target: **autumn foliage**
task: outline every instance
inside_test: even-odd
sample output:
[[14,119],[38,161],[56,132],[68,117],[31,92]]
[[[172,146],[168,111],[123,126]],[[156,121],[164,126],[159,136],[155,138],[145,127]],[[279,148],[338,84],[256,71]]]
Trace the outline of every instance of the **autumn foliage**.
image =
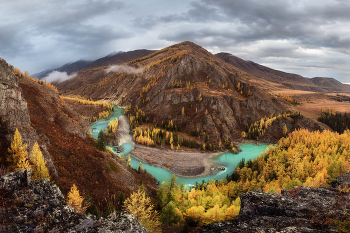
[[32,176],[34,181],[37,180],[44,178],[46,178],[50,179],[49,172],[46,166],[46,161],[45,161],[39,146],[37,142],[36,142],[33,147],[32,151],[33,163],[33,168],[32,173],[33,171],[33,176]]
[[307,130],[302,129],[291,133],[287,137],[280,139],[277,145],[268,147],[267,151],[253,160],[245,161],[241,161],[235,171],[229,179],[217,181],[211,181],[208,183],[197,184],[194,189],[186,190],[184,186],[175,184],[176,178],[172,177],[168,182],[164,182],[161,187],[159,193],[159,201],[162,208],[161,215],[161,220],[165,223],[170,219],[162,217],[164,211],[169,212],[173,205],[177,214],[183,218],[178,218],[178,224],[185,222],[196,225],[203,225],[215,222],[228,221],[233,220],[238,215],[240,208],[240,200],[239,198],[242,193],[258,189],[271,193],[280,193],[282,189],[290,189],[296,186],[310,186],[314,187],[327,186],[338,176],[350,171],[350,129],[341,134],[328,131],[318,132],[310,132]]
[[17,128],[16,129],[16,130],[13,138],[11,142],[11,146],[8,150],[8,152],[12,155],[10,156],[9,156],[7,160],[10,165],[8,169],[12,171],[26,169],[31,168],[31,167],[27,158],[28,154],[27,150],[27,146],[26,144],[22,144],[22,138]]
[[24,74],[20,71],[21,70],[15,67],[14,70],[15,75],[19,77],[23,77],[39,84],[49,87],[49,88],[57,93],[58,93],[58,92],[57,88],[53,85],[50,83],[52,82],[48,83],[46,81],[46,77],[44,82],[39,80],[36,76],[36,78],[32,78],[32,76],[29,76],[29,72],[27,71],[24,72]]
[[124,203],[126,211],[127,211],[133,214],[138,221],[146,228],[148,232],[161,232],[160,224],[159,219],[159,215],[158,213],[155,209],[154,211],[154,207],[151,203],[151,199],[150,198],[146,196],[145,191],[140,188],[138,192],[134,192],[130,197],[126,199]]
[[88,206],[83,206],[84,197],[80,196],[79,191],[74,183],[73,185],[69,193],[68,192],[68,197],[67,204],[72,206],[74,208],[80,213],[84,213],[86,210]]

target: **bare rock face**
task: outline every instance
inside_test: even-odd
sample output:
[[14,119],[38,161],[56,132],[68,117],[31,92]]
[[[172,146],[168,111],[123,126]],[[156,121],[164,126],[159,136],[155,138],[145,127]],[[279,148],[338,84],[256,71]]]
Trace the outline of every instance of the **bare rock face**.
[[104,232],[133,232],[146,233],[147,231],[135,218],[133,215],[127,212],[113,213],[106,218],[98,218],[93,215],[77,213],[74,208],[65,204],[65,199],[57,185],[53,184],[47,179],[42,179],[35,182],[31,182],[31,170],[27,169],[10,173],[0,178],[0,220],[1,224],[0,228],[0,232],[87,232],[91,233]]
[[348,214],[350,211],[350,193],[343,188],[349,188],[350,180],[350,173],[347,173],[334,180],[331,184],[331,188],[321,187],[317,188],[309,187],[296,187],[290,190],[282,190],[281,194],[266,193],[260,190],[245,193],[241,195],[241,209],[239,214],[236,218],[236,224],[230,223],[218,223],[207,226],[202,232],[297,232],[337,232],[336,227],[332,224],[332,219],[343,221],[348,218]]
[[[13,67],[8,65],[5,60],[0,59],[0,96],[1,100],[0,105],[0,116],[3,123],[6,123],[8,129],[12,130],[16,128],[30,128],[30,119],[27,104],[23,98],[21,90],[18,86],[18,78],[14,74]],[[6,135],[7,138],[11,135]]]
[[46,159],[49,170],[53,173],[57,175],[57,171],[53,163],[52,159],[47,150],[46,143],[41,140],[36,131],[31,125],[29,112],[27,104],[22,95],[22,91],[18,84],[18,78],[14,74],[14,68],[1,58],[0,59],[0,133],[0,151],[3,153],[9,148],[14,132],[17,128],[21,134],[23,143],[27,144],[27,150],[30,152],[35,142],[38,142]]

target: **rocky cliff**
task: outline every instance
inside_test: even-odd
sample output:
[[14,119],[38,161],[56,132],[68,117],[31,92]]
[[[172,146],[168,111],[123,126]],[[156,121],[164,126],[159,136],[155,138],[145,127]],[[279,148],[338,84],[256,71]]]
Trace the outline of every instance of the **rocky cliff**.
[[350,173],[346,173],[333,181],[329,187],[321,187],[317,188],[309,187],[296,187],[290,190],[282,190],[281,194],[272,193],[268,193],[258,190],[242,194],[241,197],[241,209],[239,214],[236,218],[236,223],[218,223],[207,226],[202,232],[283,232],[287,233],[298,232],[337,232],[337,228],[334,224],[334,220],[344,221],[348,218],[350,211]]
[[106,218],[98,218],[93,215],[76,213],[75,209],[65,203],[64,197],[57,185],[53,184],[47,179],[42,179],[32,183],[31,176],[31,170],[27,169],[10,173],[0,178],[0,232],[92,232],[134,232],[147,233],[146,229],[138,222],[132,214],[125,212],[114,212]]
[[[35,142],[37,141],[42,151],[48,166],[50,172],[57,175],[57,171],[54,165],[51,157],[47,149],[47,145],[44,139],[45,135],[37,133],[35,129],[31,125],[30,117],[27,103],[22,94],[22,90],[18,85],[18,77],[15,76],[14,71],[14,67],[10,65],[0,57],[0,96],[1,100],[0,105],[0,144],[1,154],[5,155],[10,145],[15,129],[17,128],[21,134],[23,143],[27,144],[28,151],[30,152]],[[3,156],[0,159],[5,160]]]

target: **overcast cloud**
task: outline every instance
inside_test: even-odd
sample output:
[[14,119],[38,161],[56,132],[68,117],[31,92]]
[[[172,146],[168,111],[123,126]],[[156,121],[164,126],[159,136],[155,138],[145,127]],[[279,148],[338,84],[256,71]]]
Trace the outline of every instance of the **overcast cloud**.
[[51,68],[56,68],[66,63],[82,59],[96,59],[115,51],[128,51],[138,49],[158,49],[184,41],[191,41],[214,53],[227,52],[246,60],[250,60],[280,70],[300,74],[306,77],[332,77],[344,82],[350,83],[350,0],[282,0],[278,1],[266,0],[182,0],[172,1],[150,0],[116,0],[82,0],[78,1],[58,0],[1,0],[0,16],[0,56],[22,70],[27,70],[32,74]]
[[66,72],[52,71],[54,72],[49,73],[47,77],[46,78],[47,83],[54,82],[54,81],[61,82],[62,82],[69,79],[74,77],[77,76],[77,73],[74,73],[70,75],[66,74],[68,73]]

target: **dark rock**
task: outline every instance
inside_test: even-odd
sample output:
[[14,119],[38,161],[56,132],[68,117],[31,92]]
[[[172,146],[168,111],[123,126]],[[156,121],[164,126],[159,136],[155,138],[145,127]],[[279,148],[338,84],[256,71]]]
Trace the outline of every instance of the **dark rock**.
[[31,169],[26,169],[24,170],[16,171],[12,173],[6,174],[8,175],[1,176],[0,181],[0,188],[5,188],[3,189],[11,190],[18,189],[20,185],[25,186],[29,186],[31,185],[32,177],[32,173]]
[[348,214],[350,211],[350,195],[349,191],[340,190],[340,188],[348,188],[350,180],[350,173],[347,173],[334,180],[331,184],[331,188],[321,187],[317,188],[300,186],[289,190],[282,190],[281,194],[271,193],[266,193],[260,190],[257,190],[245,193],[240,196],[241,202],[241,207],[239,215],[235,219],[236,223],[219,223],[211,224],[203,228],[201,232],[294,232],[337,232],[336,227],[332,224],[332,219],[343,221],[348,218]]
[[336,188],[340,187],[343,188],[347,187],[348,189],[350,186],[350,176],[347,172],[346,174],[340,176],[333,180],[330,185],[332,186],[330,187]]
[[131,213],[125,212],[119,213],[115,212],[111,214],[106,218],[98,218],[90,214],[83,214],[79,213],[73,208],[66,204],[64,197],[57,185],[53,184],[47,179],[42,179],[35,182],[31,182],[31,170],[27,169],[10,173],[1,177],[0,184],[0,203],[4,208],[0,208],[0,232],[70,232],[136,232],[147,232]]

